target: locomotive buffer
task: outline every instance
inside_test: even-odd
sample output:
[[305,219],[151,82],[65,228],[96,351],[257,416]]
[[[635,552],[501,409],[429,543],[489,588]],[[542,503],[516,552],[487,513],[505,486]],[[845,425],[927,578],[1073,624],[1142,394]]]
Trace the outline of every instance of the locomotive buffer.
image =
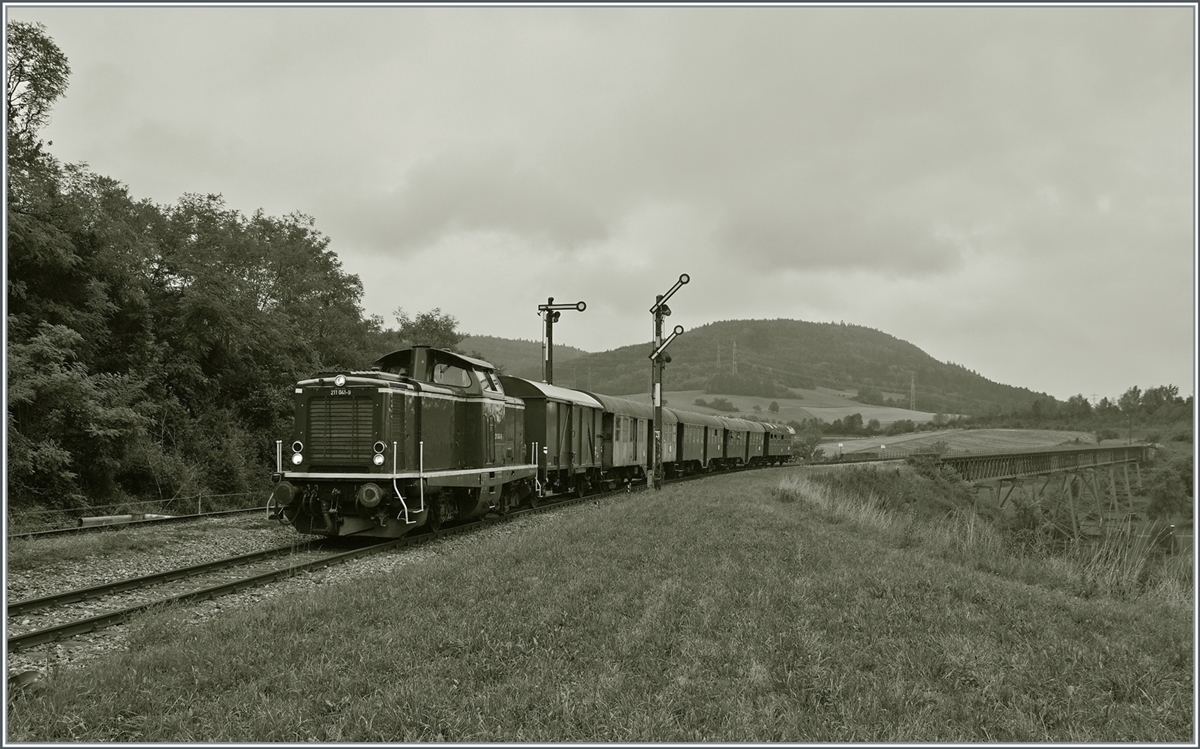
[[654,349],[649,357],[652,362],[652,401],[654,408],[654,434],[652,484],[656,490],[661,488],[663,482],[662,451],[662,395],[663,367],[671,358],[664,351],[676,337],[684,333],[684,327],[677,325],[670,336],[664,341],[662,335],[663,318],[672,314],[666,302],[677,290],[690,281],[688,274],[684,273],[665,295],[657,295],[655,304],[649,309],[654,317]]

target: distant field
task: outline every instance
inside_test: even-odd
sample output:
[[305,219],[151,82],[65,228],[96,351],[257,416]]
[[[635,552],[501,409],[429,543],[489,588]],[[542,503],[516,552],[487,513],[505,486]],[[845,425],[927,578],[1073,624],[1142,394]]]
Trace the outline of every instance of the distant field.
[[[917,423],[931,422],[936,414],[897,408],[866,405],[852,400],[842,393],[826,388],[815,390],[792,389],[800,398],[767,398],[737,395],[707,394],[703,390],[667,391],[665,397],[665,405],[699,413],[740,417],[747,415],[758,415],[778,422],[799,421],[816,418],[828,423],[859,412],[862,416],[864,423],[876,418],[883,427],[895,421],[907,419]],[[697,397],[708,401],[718,397],[726,399],[738,408],[739,412],[724,412],[694,404]],[[639,402],[649,403],[650,399],[647,393],[619,396]],[[773,400],[781,407],[777,414],[772,414],[767,408]],[[753,410],[756,405],[760,407],[761,411]]]
[[836,439],[822,444],[827,454],[834,454],[839,443],[843,454],[869,450],[878,450],[881,445],[912,451],[930,447],[939,441],[947,443],[952,451],[979,452],[989,452],[1049,447],[1071,442],[1077,439],[1082,443],[1095,444],[1095,435],[1085,432],[1022,429],[979,429],[975,430],[947,430],[891,436],[880,436],[858,439]]

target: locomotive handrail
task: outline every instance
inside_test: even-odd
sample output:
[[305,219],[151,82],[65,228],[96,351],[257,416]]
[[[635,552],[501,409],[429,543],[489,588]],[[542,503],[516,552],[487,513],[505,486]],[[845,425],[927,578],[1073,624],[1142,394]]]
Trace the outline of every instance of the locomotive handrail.
[[[393,488],[402,505],[405,525],[411,525],[416,524],[416,520],[409,520],[409,510],[406,502],[396,482],[397,470],[397,441],[393,441],[393,460],[392,464],[393,474],[392,480]],[[399,513],[396,519],[400,519]]]

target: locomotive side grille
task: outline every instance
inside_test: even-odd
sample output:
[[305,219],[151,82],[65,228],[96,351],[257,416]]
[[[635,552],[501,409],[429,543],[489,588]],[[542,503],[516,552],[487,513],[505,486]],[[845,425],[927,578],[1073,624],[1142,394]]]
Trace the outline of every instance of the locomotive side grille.
[[311,464],[335,462],[369,463],[372,455],[373,433],[372,400],[368,398],[337,397],[333,398],[312,398],[309,403],[308,445],[306,449]]

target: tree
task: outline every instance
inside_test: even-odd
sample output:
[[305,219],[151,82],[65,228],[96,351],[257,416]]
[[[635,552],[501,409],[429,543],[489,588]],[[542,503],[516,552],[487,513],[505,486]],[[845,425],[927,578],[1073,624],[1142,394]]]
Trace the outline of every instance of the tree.
[[8,489],[13,498],[53,506],[87,506],[86,497],[104,497],[112,493],[126,454],[133,448],[148,424],[141,383],[129,376],[89,373],[76,355],[84,339],[79,333],[66,327],[42,323],[30,343],[9,343],[8,433]]
[[854,413],[843,418],[843,428],[846,434],[858,434],[864,432],[864,423],[861,413]]
[[879,389],[875,387],[868,381],[863,386],[859,388],[854,400],[869,405],[883,405],[884,401],[883,395]]
[[1081,394],[1078,394],[1070,397],[1067,401],[1066,411],[1071,418],[1078,419],[1086,419],[1091,415],[1092,409],[1091,405],[1087,398]]
[[15,155],[33,157],[41,150],[36,138],[38,131],[48,122],[51,107],[67,88],[70,68],[66,57],[46,33],[43,24],[12,21],[7,24],[6,83],[6,110],[10,159]]
[[393,312],[399,324],[398,334],[402,340],[414,345],[425,345],[457,351],[457,346],[467,336],[457,331],[458,320],[451,315],[442,312],[439,307],[427,312],[418,313],[414,319],[402,308],[398,308]]
[[1120,410],[1126,417],[1128,421],[1129,435],[1129,442],[1132,442],[1132,430],[1133,420],[1140,407],[1141,399],[1141,394],[1140,390],[1137,386],[1133,386],[1126,391],[1118,400],[1118,406]]
[[799,459],[808,460],[820,460],[824,455],[822,449],[818,447],[822,439],[822,432],[816,428],[799,431],[793,439],[793,455]]
[[1182,404],[1182,400],[1178,396],[1178,387],[1173,385],[1165,385],[1159,387],[1147,389],[1143,394],[1141,400],[1141,412],[1150,417],[1157,417],[1165,420],[1169,419],[1176,407]]
[[779,412],[780,408],[779,404],[775,401],[771,401],[768,407],[769,412],[774,414]]
[[1186,460],[1161,464],[1151,470],[1147,478],[1147,514],[1152,518],[1160,518],[1183,513],[1192,505],[1189,497],[1192,475],[1191,455]]

